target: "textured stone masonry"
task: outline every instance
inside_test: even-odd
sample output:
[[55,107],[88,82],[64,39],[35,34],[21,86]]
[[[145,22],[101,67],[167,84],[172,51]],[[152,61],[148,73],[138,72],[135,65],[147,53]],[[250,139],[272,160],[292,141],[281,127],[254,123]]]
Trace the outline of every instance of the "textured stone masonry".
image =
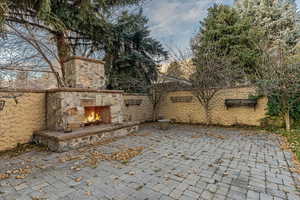
[[105,89],[106,85],[106,82],[104,66],[104,62],[97,60],[90,59],[79,57],[71,57],[65,64],[65,70],[67,86],[73,88],[84,88],[101,89]]
[[52,92],[47,94],[47,128],[50,130],[64,130],[67,124],[74,129],[84,126],[85,113],[84,106],[109,106],[111,115],[111,123],[123,123],[123,110],[124,102],[122,93],[83,92],[66,92],[63,91],[59,92]]

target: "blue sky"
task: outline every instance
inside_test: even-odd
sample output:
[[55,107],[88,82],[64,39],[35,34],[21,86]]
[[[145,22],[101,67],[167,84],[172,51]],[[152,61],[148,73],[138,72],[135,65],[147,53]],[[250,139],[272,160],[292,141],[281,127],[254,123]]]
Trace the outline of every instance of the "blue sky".
[[[175,48],[185,49],[189,47],[189,42],[191,37],[198,31],[199,27],[199,23],[207,14],[207,9],[215,3],[221,4],[232,5],[235,0],[147,0],[144,6],[144,10],[145,14],[149,17],[150,22],[150,26],[152,33],[153,37],[159,40],[168,47]],[[300,6],[300,0],[296,0],[297,5]]]

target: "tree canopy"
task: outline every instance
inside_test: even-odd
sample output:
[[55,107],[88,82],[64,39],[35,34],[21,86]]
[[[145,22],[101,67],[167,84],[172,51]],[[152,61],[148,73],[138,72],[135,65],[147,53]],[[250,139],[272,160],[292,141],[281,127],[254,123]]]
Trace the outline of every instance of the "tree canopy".
[[[129,82],[142,82],[148,85],[157,78],[156,66],[159,61],[167,57],[167,53],[163,48],[161,44],[150,36],[150,32],[147,26],[148,19],[142,15],[142,10],[138,13],[130,12],[121,12],[129,6],[137,5],[144,0],[124,0],[120,1],[112,0],[90,0],[86,1],[76,0],[71,1],[65,0],[46,0],[40,1],[32,0],[22,1],[18,0],[12,1],[2,0],[0,7],[3,11],[0,15],[1,25],[5,24],[9,26],[9,31],[14,30],[13,37],[20,37],[36,49],[46,58],[44,46],[54,45],[56,49],[61,71],[54,74],[61,74],[62,85],[64,82],[64,62],[69,56],[76,55],[82,55],[88,57],[99,57],[104,56],[105,61],[107,61],[106,68],[108,75],[110,88],[125,89]],[[44,36],[45,44],[40,44],[40,35]],[[52,60],[47,58],[47,63]],[[125,85],[124,80],[128,80]]]
[[250,20],[251,26],[260,29],[262,34],[262,40],[260,40],[261,46],[264,45],[264,50],[274,50],[279,46],[286,49],[291,54],[295,54],[297,50],[297,44],[299,41],[300,32],[299,21],[299,15],[297,11],[296,5],[294,0],[262,0],[236,0],[235,5],[236,9],[242,18],[246,18]]
[[[62,73],[62,84],[64,81],[64,62],[68,57],[77,53],[80,48],[85,47],[83,48],[101,49],[106,41],[107,36],[110,32],[111,24],[107,21],[112,15],[115,8],[137,4],[143,0],[126,0],[122,1],[110,0],[89,0],[85,1],[77,0],[43,0],[39,1],[35,0],[1,0],[0,8],[3,12],[0,13],[0,20],[2,27],[7,27],[2,24],[10,25],[10,29],[16,26],[27,26],[24,28],[32,30],[30,32],[42,32],[46,35],[48,35],[50,40],[54,40],[56,42],[55,46],[56,46]],[[5,34],[5,29],[1,32]]]
[[232,65],[242,69],[248,74],[254,73],[254,70],[257,65],[257,58],[260,54],[260,49],[256,45],[257,41],[259,41],[260,31],[257,29],[253,28],[248,18],[241,18],[234,8],[223,5],[215,5],[208,9],[208,16],[201,22],[200,31],[192,41],[192,47],[194,54],[194,61],[197,63],[201,63],[202,55],[205,55],[206,49],[214,49],[216,55],[224,56],[223,59],[229,59]]
[[113,45],[107,46],[105,59],[106,63],[106,68],[109,78],[109,87],[116,89],[123,89],[127,91],[141,92],[141,91],[145,92],[147,88],[157,79],[157,66],[160,61],[167,59],[168,53],[164,49],[160,42],[154,39],[150,35],[150,31],[147,25],[148,19],[143,15],[142,10],[138,13],[134,14],[129,14],[128,12],[124,12],[117,20],[113,27],[111,35],[111,41]]

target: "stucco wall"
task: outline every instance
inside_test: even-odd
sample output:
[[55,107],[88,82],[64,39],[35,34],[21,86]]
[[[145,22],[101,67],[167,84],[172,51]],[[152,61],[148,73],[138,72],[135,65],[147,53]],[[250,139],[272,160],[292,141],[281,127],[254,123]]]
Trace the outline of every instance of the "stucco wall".
[[[33,131],[40,130],[45,128],[45,93],[29,93],[18,93],[16,94],[22,94],[22,96],[17,98],[18,104],[15,103],[14,99],[3,99],[6,101],[5,105],[4,110],[0,111],[0,151],[6,150],[15,147],[19,143],[25,143],[30,142]],[[10,96],[16,93],[8,92],[0,92],[0,96]]]
[[[212,101],[212,105],[211,118],[213,124],[226,125],[234,125],[238,124],[247,125],[260,126],[260,119],[264,118],[265,116],[267,102],[267,98],[260,98],[257,105],[255,109],[251,107],[244,107],[246,106],[230,108],[227,109],[224,103],[225,99],[247,99],[250,94],[255,94],[255,88],[244,87],[246,88],[235,88],[225,89],[219,92]],[[160,106],[160,110],[159,115],[165,118],[174,119],[178,122],[185,123],[205,123],[206,121],[204,109],[195,97],[193,97],[191,102],[187,103],[173,103],[170,98],[172,97],[185,96],[193,96],[191,91],[178,91],[169,93],[164,97]]]
[[142,99],[142,101],[140,105],[134,105],[124,106],[124,117],[125,121],[141,121],[139,122],[151,121],[152,119],[152,105],[151,101],[147,95],[131,94],[124,94],[124,100],[137,99]]
[[[17,105],[13,99],[5,99],[6,103],[3,111],[0,111],[0,151],[10,149],[14,147],[19,143],[25,143],[30,141],[34,131],[45,129],[46,114],[45,103],[46,105],[45,92],[19,92],[16,94],[22,94],[24,95],[18,98],[18,103]],[[244,107],[226,108],[224,103],[225,99],[232,99],[236,98],[241,99],[248,98],[249,94],[255,94],[255,88],[233,88],[220,91],[213,101],[213,109],[211,113],[212,119],[212,123],[223,125],[233,125],[237,124],[250,125],[260,125],[260,119],[265,118],[267,99],[263,98],[259,99],[256,108]],[[173,103],[170,98],[172,97],[187,96],[193,96],[191,91],[179,91],[175,92],[171,92],[166,95],[161,103],[159,116],[170,119],[174,119],[178,122],[187,123],[205,123],[205,112],[195,97],[193,97],[191,103]],[[143,122],[152,120],[152,105],[148,96],[135,94],[124,94],[124,101],[137,99],[142,100],[140,105],[131,105],[123,106],[124,120],[127,121],[138,121]],[[16,93],[10,92],[6,92],[0,91],[0,96],[9,96]]]

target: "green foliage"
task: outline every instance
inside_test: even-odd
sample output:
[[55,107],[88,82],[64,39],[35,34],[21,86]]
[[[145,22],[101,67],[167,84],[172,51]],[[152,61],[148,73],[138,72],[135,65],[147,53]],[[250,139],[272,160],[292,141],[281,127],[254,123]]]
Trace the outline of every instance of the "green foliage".
[[228,6],[220,5],[214,5],[213,7],[208,9],[208,15],[201,24],[200,32],[198,34],[194,39],[192,48],[197,50],[196,55],[200,59],[207,49],[214,49],[216,55],[220,55],[224,56],[224,59],[228,59],[231,63],[233,65],[244,70],[248,74],[253,73],[257,65],[257,59],[260,55],[260,51],[255,44],[259,41],[260,31],[252,27],[249,18],[241,18],[239,14],[235,10],[235,9]]
[[[267,115],[274,116],[282,116],[283,110],[283,106],[279,97],[274,95],[272,95],[268,97],[268,102],[267,107],[268,105],[268,110]],[[300,118],[300,104],[299,100],[297,103],[292,103],[290,102],[295,102],[296,100],[300,98],[300,94],[299,94],[288,101],[292,104],[293,105],[290,110],[290,114],[293,119],[295,120],[299,120]]]
[[39,0],[41,1],[33,0],[0,0],[0,11],[5,11],[0,13],[0,25],[3,25],[3,22],[21,24],[26,24],[42,31],[46,31],[52,34],[59,34],[62,32],[67,31],[73,35],[67,38],[73,47],[85,45],[90,45],[97,46],[102,45],[110,32],[110,26],[107,19],[113,14],[114,8],[124,6],[130,6],[143,1],[141,0],[124,0],[120,1],[112,0],[96,0],[92,1],[64,0],[60,1],[54,0]]
[[64,62],[69,56],[76,55],[90,57],[103,57],[103,53],[106,59],[108,68],[109,77],[114,77],[109,82],[113,88],[123,89],[129,84],[114,84],[113,80],[121,78],[128,82],[132,79],[137,79],[141,80],[146,79],[148,83],[156,79],[156,65],[159,57],[166,57],[166,53],[159,42],[151,38],[147,25],[148,20],[140,14],[130,14],[125,12],[118,18],[120,11],[129,6],[136,5],[144,0],[96,0],[92,1],[64,0],[60,1],[54,0],[14,0],[10,1],[6,0],[0,0],[0,11],[5,11],[0,13],[0,23],[6,23],[11,25],[20,27],[26,25],[34,33],[41,33],[49,36],[49,40],[54,40],[56,45],[57,55],[61,70],[62,78],[62,84],[64,81]]
[[106,52],[106,69],[109,79],[109,88],[114,89],[122,89],[131,92],[145,92],[148,88],[157,78],[157,66],[160,61],[165,60],[168,56],[167,52],[159,42],[151,37],[149,29],[147,25],[148,19],[140,12],[136,14],[129,14],[128,12],[124,12],[113,26],[110,41],[113,45],[107,45],[105,50]]
[[265,96],[261,95],[254,95],[252,94],[247,97],[250,99],[257,100]]
[[238,11],[243,18],[250,19],[251,24],[255,27],[259,28],[262,31],[263,35],[261,42],[270,50],[279,45],[284,46],[291,52],[295,52],[295,47],[297,43],[297,38],[299,38],[299,15],[297,11],[296,5],[294,0],[280,0],[276,1],[272,0],[236,0],[235,4]]

